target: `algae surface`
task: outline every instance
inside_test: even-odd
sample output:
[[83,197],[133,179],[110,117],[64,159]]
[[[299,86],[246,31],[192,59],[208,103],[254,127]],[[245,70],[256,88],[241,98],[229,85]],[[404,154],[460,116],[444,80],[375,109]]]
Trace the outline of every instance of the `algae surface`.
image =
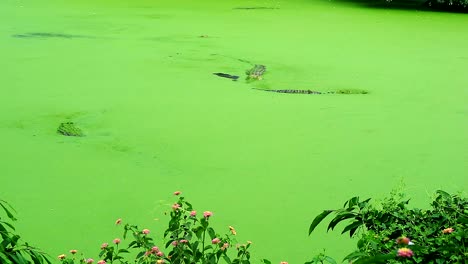
[[[155,1],[27,0],[19,1],[0,1],[1,74],[0,135],[0,165],[2,198],[14,205],[19,214],[18,228],[27,240],[56,256],[73,248],[96,257],[101,243],[122,235],[113,224],[117,218],[137,224],[160,236],[165,226],[163,211],[170,208],[172,191],[182,190],[199,211],[214,211],[212,222],[220,228],[236,227],[239,241],[253,241],[253,258],[267,258],[275,262],[303,263],[325,246],[333,256],[340,257],[353,248],[353,242],[336,234],[325,234],[325,227],[307,238],[307,229],[313,218],[324,209],[337,207],[353,195],[382,197],[403,178],[416,206],[426,201],[426,195],[439,187],[454,192],[467,187],[467,74],[468,21],[463,14],[368,8],[343,1]],[[251,89],[254,84],[260,88],[332,91],[355,89],[370,92],[362,96],[281,96]],[[244,77],[250,61],[268,66],[267,78],[248,84],[214,76],[216,72]],[[86,128],[87,138],[59,137],[56,133],[57,124],[71,119]],[[42,37],[13,37],[39,31]],[[265,9],[234,9],[241,7],[269,7]]]

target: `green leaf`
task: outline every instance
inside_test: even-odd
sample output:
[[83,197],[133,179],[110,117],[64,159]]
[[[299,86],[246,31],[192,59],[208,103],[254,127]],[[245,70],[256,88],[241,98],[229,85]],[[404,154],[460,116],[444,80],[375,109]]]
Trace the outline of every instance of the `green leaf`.
[[271,261],[270,261],[266,259],[262,259],[261,262],[267,264],[271,264]]
[[118,253],[131,253],[126,249],[120,249],[119,248]]
[[203,239],[202,238],[203,233],[204,231],[203,227],[199,226],[197,227],[191,230],[193,230],[193,231],[196,235],[199,240]]
[[205,246],[204,250],[212,249],[213,248],[212,245],[209,245]]
[[332,230],[334,229],[337,224],[344,220],[346,220],[352,218],[356,216],[354,213],[343,213],[338,215],[328,224],[327,231],[331,229]]
[[137,258],[143,257],[142,256],[146,253],[143,251],[141,252],[139,252],[136,257]]
[[361,210],[366,207],[368,203],[371,199],[372,198],[369,198],[365,200],[359,203],[358,202],[358,206]]
[[30,250],[29,253],[30,257],[34,264],[40,264],[42,263],[41,259],[42,260],[41,256],[37,254],[34,250]]
[[448,193],[442,190],[437,190],[436,193],[444,198],[449,199],[451,198],[451,195]]
[[16,259],[16,264],[28,264],[28,262],[21,253],[22,252],[16,251],[15,253],[17,254],[12,254],[11,257],[15,259]]
[[[7,215],[7,217],[11,219],[12,221],[16,221],[17,220],[14,216],[10,211],[10,210],[15,211],[14,210],[6,201],[3,200],[0,200],[0,205],[4,210]],[[9,211],[6,206],[8,206],[10,209]]]
[[15,230],[14,226],[11,224],[7,222],[1,221],[0,220],[0,225],[3,224],[4,224],[13,230]]
[[5,264],[15,264],[8,258],[7,254],[6,256],[3,252],[0,252],[0,261],[1,259],[0,263]]
[[357,228],[363,224],[361,221],[355,221],[344,228],[341,234],[343,234],[347,232],[348,231],[350,231],[350,237],[352,237]]
[[129,243],[128,248],[129,248],[136,247],[134,248],[138,247],[137,242],[138,241],[133,241]]
[[359,201],[359,197],[355,196],[357,197],[354,197],[350,199],[348,204],[348,208],[352,208],[353,206],[357,205]]
[[200,222],[204,230],[205,229],[208,227],[209,223],[207,219],[206,218],[202,218]]
[[199,244],[199,241],[194,242],[191,246],[193,252],[194,250],[194,253],[197,249]]
[[331,264],[337,264],[335,260],[332,258],[328,256],[326,256],[325,255],[324,260]]
[[[354,252],[353,252],[347,255],[343,260],[343,262],[347,261],[351,261],[350,262],[355,260],[361,257],[368,256],[365,253],[357,251],[356,251]],[[361,240],[363,240],[362,238]]]
[[396,254],[388,254],[384,255],[379,255],[371,257],[361,258],[360,258],[353,264],[374,264],[387,263],[388,260],[394,259],[396,258]]
[[[226,255],[224,253],[223,258],[227,264],[231,264],[231,262],[230,258]],[[265,263],[268,264],[272,264],[270,263]]]
[[316,216],[309,228],[309,236],[312,233],[317,226],[317,225],[321,223],[322,220],[326,217],[332,212],[335,210],[324,210],[323,212]]
[[165,244],[165,248],[168,248],[170,246],[168,245],[172,245],[170,244],[175,240],[170,240]]
[[210,227],[210,228],[207,229],[207,231],[211,239],[214,239],[216,236],[214,229]]

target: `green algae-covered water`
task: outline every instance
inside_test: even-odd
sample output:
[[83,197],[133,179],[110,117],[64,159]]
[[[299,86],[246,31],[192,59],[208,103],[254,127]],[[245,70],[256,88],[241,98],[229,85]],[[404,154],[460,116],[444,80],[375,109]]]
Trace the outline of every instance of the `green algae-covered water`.
[[[307,231],[312,219],[323,209],[336,208],[353,195],[382,197],[403,180],[415,205],[424,205],[431,193],[440,188],[450,191],[466,191],[468,160],[467,150],[468,18],[459,14],[373,8],[347,1],[162,1],[148,0],[126,1],[101,1],[5,0],[0,2],[0,152],[1,198],[10,201],[18,211],[18,232],[28,241],[55,256],[74,248],[96,258],[100,244],[122,235],[113,222],[118,218],[149,228],[157,237],[166,228],[164,213],[173,201],[172,192],[181,189],[199,211],[214,211],[213,224],[222,231],[229,225],[236,226],[239,241],[253,240],[255,259],[266,258],[276,262],[302,263],[325,247],[332,256],[341,257],[353,249],[353,242],[337,233],[326,234],[324,226],[308,238]],[[303,95],[270,93],[251,89],[253,87],[276,89],[307,89],[323,91],[358,88],[370,92],[365,95]],[[268,66],[264,80],[247,84],[243,79],[250,63]],[[61,122],[72,122],[83,130],[85,137],[65,137],[55,133]],[[242,76],[238,82],[214,76],[214,71]],[[272,9],[235,9],[239,7],[267,7]]]

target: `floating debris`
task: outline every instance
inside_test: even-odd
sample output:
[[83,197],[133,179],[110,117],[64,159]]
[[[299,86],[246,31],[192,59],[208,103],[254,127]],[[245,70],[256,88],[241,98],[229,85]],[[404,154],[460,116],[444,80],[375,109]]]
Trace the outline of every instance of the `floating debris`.
[[65,136],[83,137],[84,135],[84,134],[80,128],[76,126],[73,122],[65,122],[60,124],[57,130],[57,134],[58,133]]
[[220,77],[232,79],[233,81],[237,81],[239,77],[239,76],[229,74],[225,73],[212,73],[215,75]]

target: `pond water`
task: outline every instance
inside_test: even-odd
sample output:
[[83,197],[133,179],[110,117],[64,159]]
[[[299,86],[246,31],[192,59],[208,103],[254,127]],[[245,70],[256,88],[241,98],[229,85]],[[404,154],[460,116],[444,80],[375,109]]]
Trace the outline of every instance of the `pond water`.
[[[114,226],[115,219],[120,218],[150,229],[157,236],[166,228],[164,213],[173,201],[172,192],[180,189],[199,211],[214,211],[213,224],[223,231],[230,225],[237,227],[239,241],[253,240],[254,259],[267,258],[275,262],[302,263],[325,247],[332,256],[341,257],[353,249],[353,242],[337,232],[326,234],[324,225],[308,238],[307,229],[313,218],[323,209],[336,208],[351,196],[382,197],[403,181],[415,205],[423,205],[435,190],[462,191],[468,186],[467,119],[468,20],[466,15],[399,9],[372,8],[360,2],[316,0],[276,1],[174,1],[164,0],[106,1],[2,0],[0,4],[0,92],[0,152],[1,198],[11,202],[18,211],[18,232],[27,240],[55,256],[74,248],[97,258],[100,244],[121,235],[120,230]],[[361,89],[370,92],[364,95],[314,94],[283,94],[253,90],[252,87],[272,89],[306,89],[322,91]],[[65,137],[55,133],[61,122],[73,122],[83,130],[85,137]],[[266,64],[267,70],[263,80],[246,83],[244,77],[251,64]],[[237,82],[216,76],[215,71],[241,76]],[[246,7],[269,7],[261,9],[242,9]]]

